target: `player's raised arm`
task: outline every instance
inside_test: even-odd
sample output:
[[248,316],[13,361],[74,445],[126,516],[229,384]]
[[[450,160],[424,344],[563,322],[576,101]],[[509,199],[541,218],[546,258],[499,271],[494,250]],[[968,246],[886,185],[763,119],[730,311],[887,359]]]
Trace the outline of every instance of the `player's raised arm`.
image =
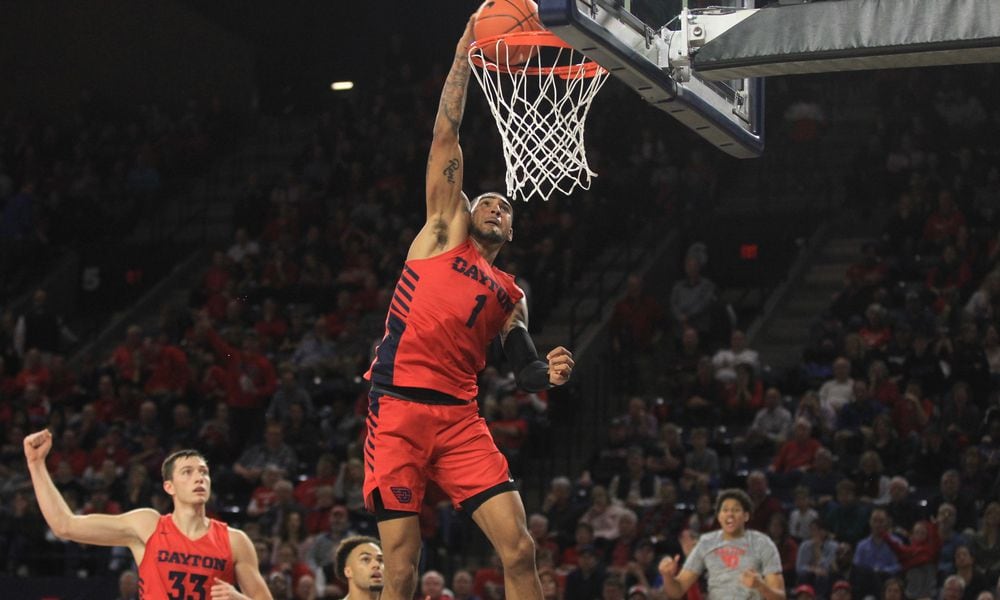
[[546,355],[545,360],[540,359],[527,328],[527,306],[526,299],[522,297],[516,305],[501,333],[501,339],[505,353],[510,361],[514,371],[518,387],[529,392],[542,391],[552,386],[561,385],[569,381],[574,364],[571,352],[562,346],[556,347]]
[[459,42],[443,88],[433,129],[433,137],[427,166],[426,187],[427,221],[412,245],[408,258],[423,258],[445,250],[464,240],[467,235],[469,202],[462,192],[464,167],[462,151],[459,142],[459,129],[463,118],[470,72],[467,53],[472,37],[473,16],[469,21]]
[[42,430],[26,437],[23,442],[24,450],[36,497],[43,516],[55,535],[61,538],[81,543],[105,546],[121,546],[132,547],[143,544],[154,530],[160,514],[151,509],[139,509],[120,515],[109,515],[97,514],[82,516],[74,515],[53,482],[44,462],[52,446],[52,434],[47,430]]

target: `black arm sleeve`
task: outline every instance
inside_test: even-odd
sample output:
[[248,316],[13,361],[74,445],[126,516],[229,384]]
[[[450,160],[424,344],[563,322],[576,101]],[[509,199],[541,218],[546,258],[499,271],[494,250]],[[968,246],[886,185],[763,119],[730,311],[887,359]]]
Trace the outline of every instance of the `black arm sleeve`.
[[548,363],[539,358],[530,335],[524,327],[516,327],[509,332],[503,345],[505,353],[512,365],[515,374],[518,387],[529,392],[536,392],[546,390],[551,387],[549,379]]

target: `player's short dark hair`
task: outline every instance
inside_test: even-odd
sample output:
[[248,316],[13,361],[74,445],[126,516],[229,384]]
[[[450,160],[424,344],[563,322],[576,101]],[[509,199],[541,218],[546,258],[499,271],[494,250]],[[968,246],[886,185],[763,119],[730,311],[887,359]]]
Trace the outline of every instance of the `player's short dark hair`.
[[720,491],[716,502],[715,511],[717,514],[721,509],[722,505],[726,500],[733,499],[737,500],[741,505],[745,512],[751,513],[753,508],[753,503],[749,495],[743,490],[735,488],[731,488]]
[[177,460],[181,458],[194,457],[198,458],[207,463],[207,460],[202,453],[194,449],[184,449],[173,452],[165,458],[161,466],[161,474],[164,482],[172,479],[174,466]]
[[381,549],[381,542],[376,538],[369,536],[356,535],[348,537],[341,541],[335,552],[334,571],[335,575],[344,582],[348,582],[345,573],[346,563],[349,555],[355,548],[363,544],[372,544]]

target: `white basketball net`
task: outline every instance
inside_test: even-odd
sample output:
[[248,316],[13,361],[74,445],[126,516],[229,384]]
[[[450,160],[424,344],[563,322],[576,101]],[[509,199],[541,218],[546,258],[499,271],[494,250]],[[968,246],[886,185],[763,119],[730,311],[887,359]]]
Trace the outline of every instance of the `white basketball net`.
[[[468,53],[471,67],[487,98],[501,136],[506,168],[507,195],[528,201],[534,194],[546,201],[556,189],[567,196],[576,188],[588,189],[595,174],[588,166],[584,143],[585,122],[593,99],[608,77],[608,71],[595,65],[571,47],[554,47],[549,44],[533,45],[509,45],[502,38],[475,42]],[[531,58],[524,64],[507,68],[509,56],[525,56],[530,48]],[[485,46],[497,60],[489,60],[482,51]],[[565,65],[556,70],[552,65]]]

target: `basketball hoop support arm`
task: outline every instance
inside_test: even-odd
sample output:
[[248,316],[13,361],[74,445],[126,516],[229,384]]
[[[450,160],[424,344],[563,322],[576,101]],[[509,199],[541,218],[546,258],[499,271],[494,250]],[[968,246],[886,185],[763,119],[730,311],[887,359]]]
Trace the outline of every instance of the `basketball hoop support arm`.
[[692,72],[693,52],[752,14],[756,9],[684,10],[681,17],[682,31],[650,28],[628,11],[622,0],[538,0],[539,15],[546,28],[599,64],[654,106],[666,112],[718,148],[737,158],[755,158],[763,152],[763,80],[739,80],[735,86],[703,80]]
[[665,43],[668,50],[665,54],[666,64],[661,60],[660,67],[669,69],[675,80],[684,82],[691,81],[692,54],[721,35],[759,10],[754,8],[740,9],[720,7],[700,10],[683,9],[679,16],[680,30],[661,29],[657,34]]

